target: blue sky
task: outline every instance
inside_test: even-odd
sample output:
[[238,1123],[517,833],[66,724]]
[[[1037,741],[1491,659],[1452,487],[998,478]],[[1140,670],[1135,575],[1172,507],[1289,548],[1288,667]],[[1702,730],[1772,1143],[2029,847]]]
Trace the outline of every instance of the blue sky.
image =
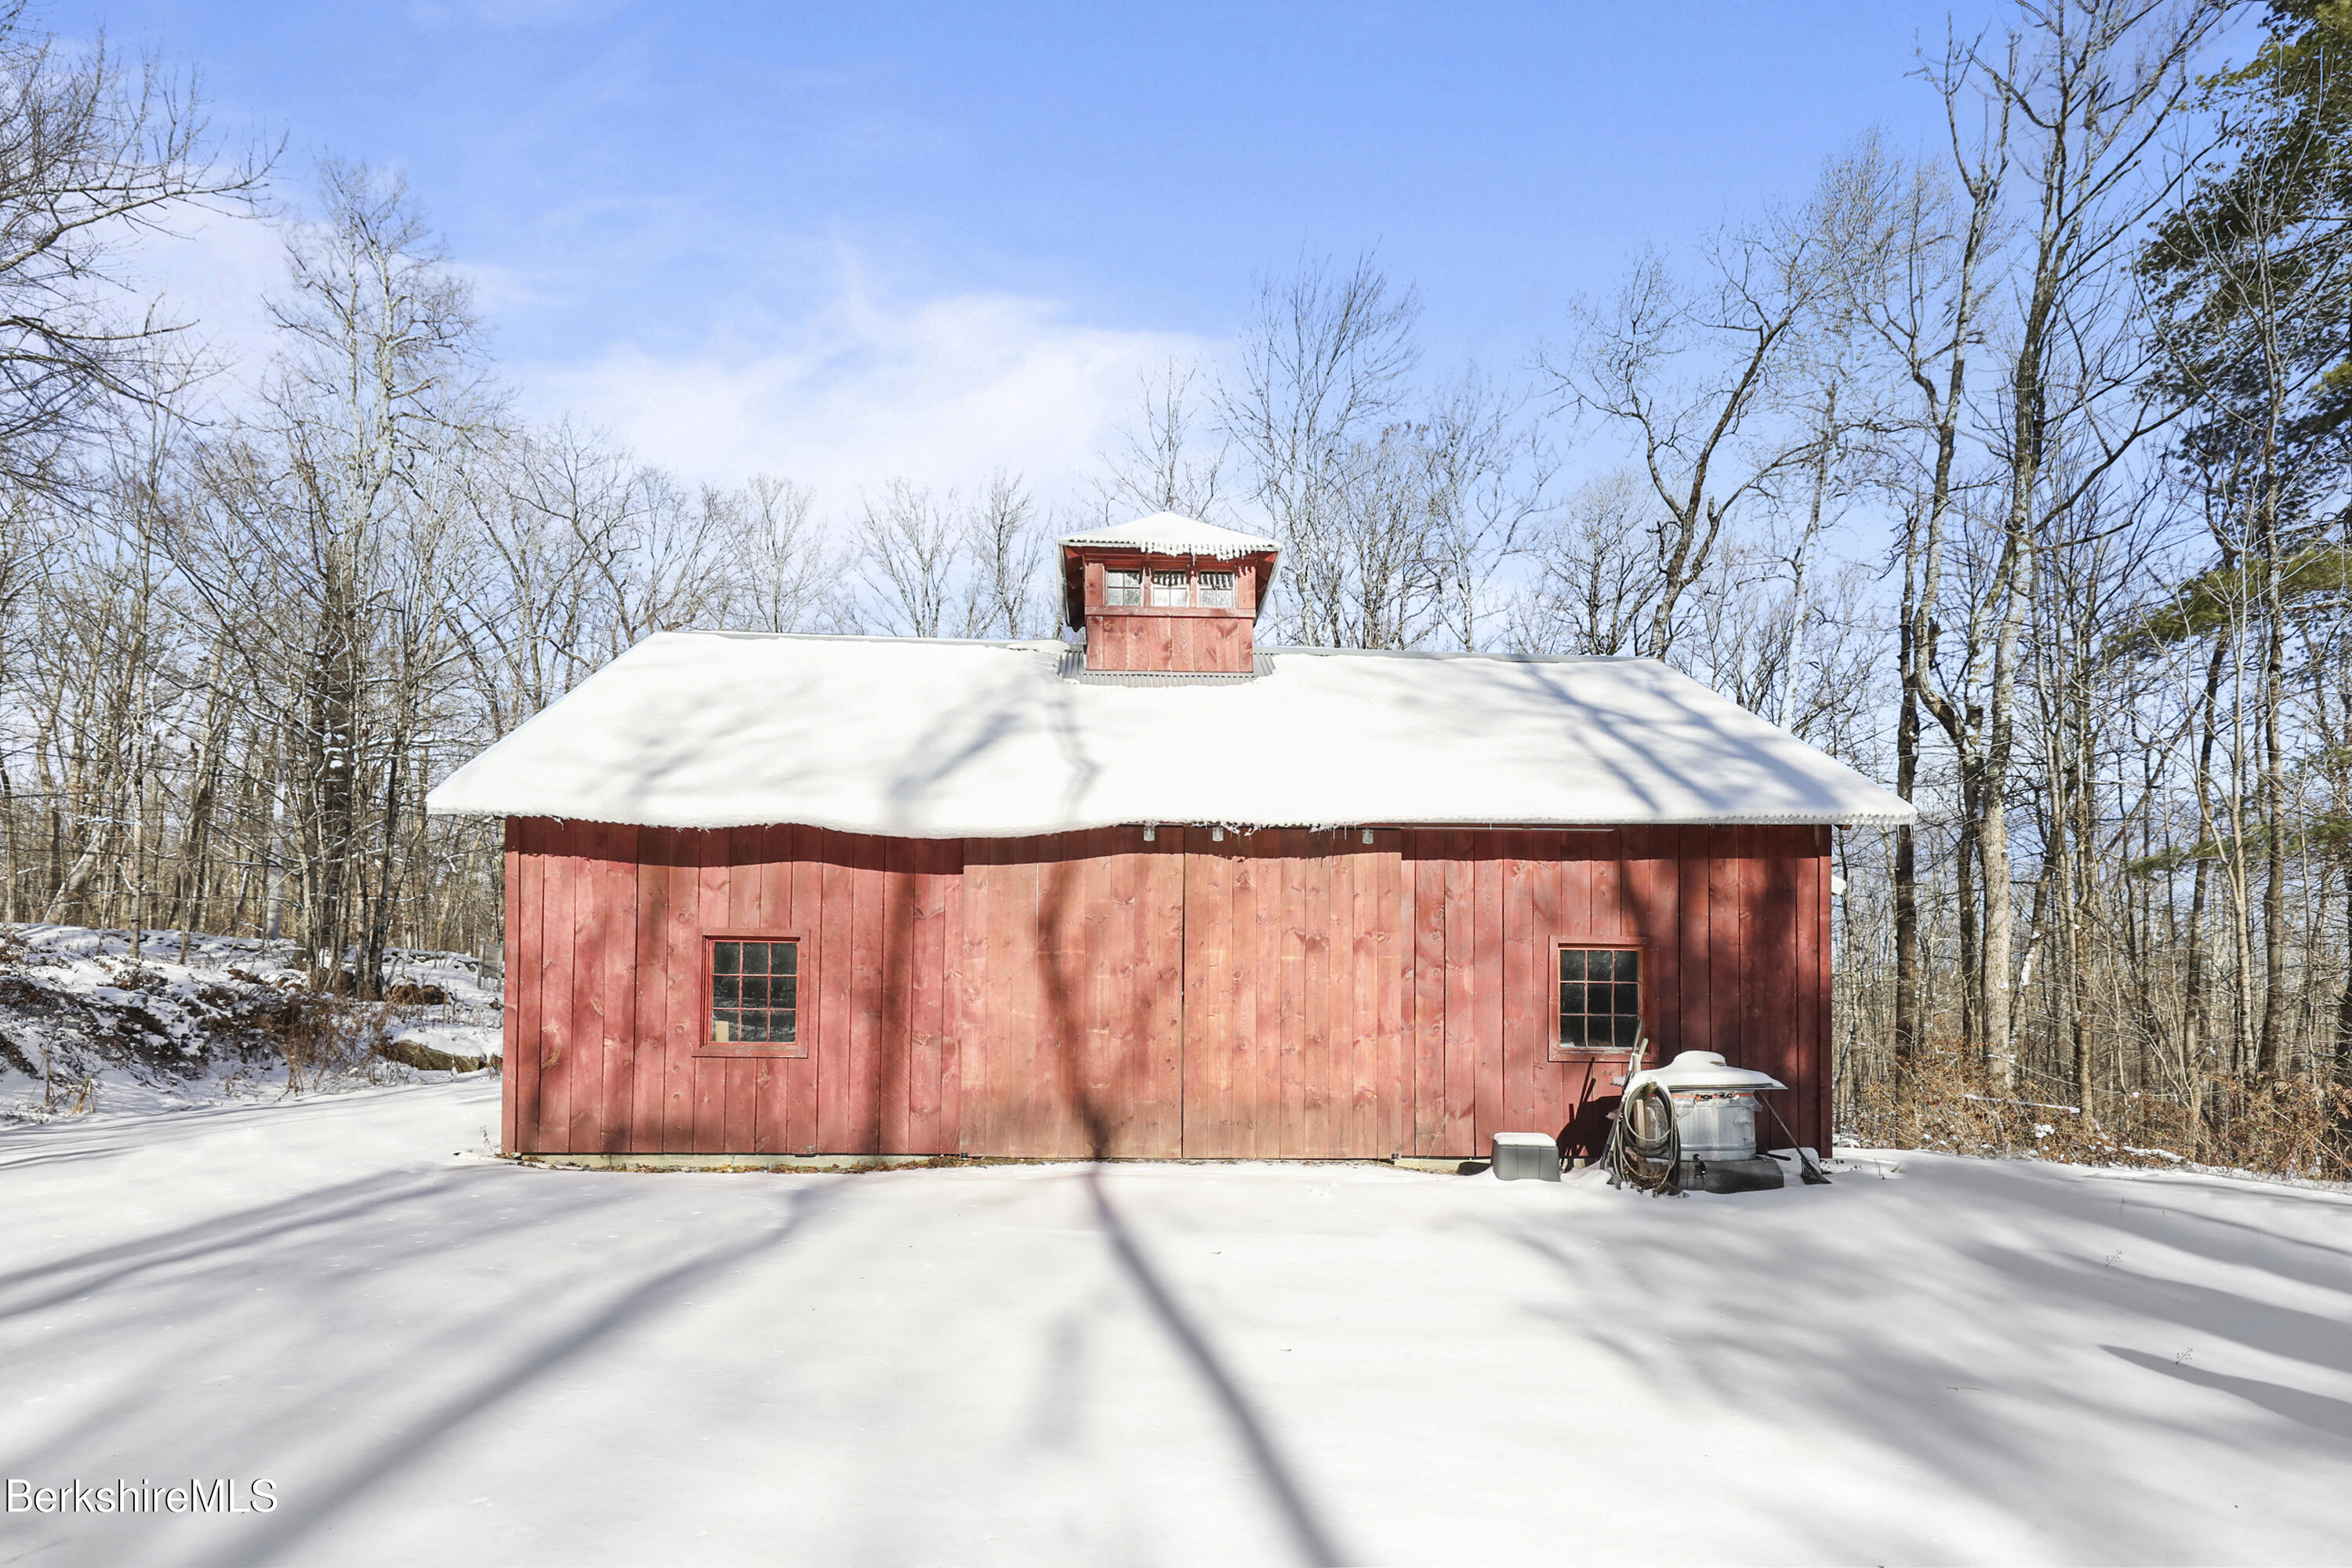
[[[322,152],[399,167],[471,275],[523,407],[604,424],[654,460],[719,480],[763,468],[806,479],[830,496],[903,472],[945,483],[1005,462],[1056,494],[1127,415],[1139,371],[1164,356],[1215,355],[1247,310],[1252,277],[1312,250],[1349,253],[1370,243],[1424,295],[1430,361],[1516,370],[1577,291],[1601,289],[1642,244],[1675,245],[1775,195],[1801,194],[1825,156],[1873,123],[1907,143],[1934,133],[1933,99],[1906,75],[1916,43],[1941,37],[1947,7],[1909,4],[1285,7],[646,5],[540,0],[375,7],[131,0],[48,8],[42,22],[198,67],[223,131],[286,134],[289,195]],[[166,270],[232,346],[262,341],[239,302],[273,273],[268,237],[208,229]]]

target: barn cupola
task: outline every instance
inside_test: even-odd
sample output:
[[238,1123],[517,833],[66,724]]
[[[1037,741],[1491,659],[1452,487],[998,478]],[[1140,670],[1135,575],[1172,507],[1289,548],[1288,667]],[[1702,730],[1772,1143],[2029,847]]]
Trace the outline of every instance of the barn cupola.
[[1254,626],[1274,574],[1278,546],[1272,541],[1164,511],[1138,521],[1061,539],[1066,622],[1086,633],[1086,667],[1089,671],[1247,674],[1254,668]]

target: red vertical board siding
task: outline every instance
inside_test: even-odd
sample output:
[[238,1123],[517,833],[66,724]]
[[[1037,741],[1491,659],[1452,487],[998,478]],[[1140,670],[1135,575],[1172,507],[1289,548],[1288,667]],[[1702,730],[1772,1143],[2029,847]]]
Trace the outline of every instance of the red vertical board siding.
[[[1565,1128],[1578,1142],[1595,1102],[1614,1097],[1588,1060],[1550,1061],[1553,939],[1644,943],[1648,1025],[1659,1052],[1707,1047],[1789,1080],[1790,1125],[1817,1145],[1829,1128],[1829,896],[1824,830],[1807,827],[1630,828],[1608,832],[1433,829],[1230,835],[1172,827],[1149,846],[1132,826],[1011,842],[887,840],[787,826],[699,831],[515,820],[509,828],[507,1145],[531,1152],[769,1152],[1355,1157],[1476,1154],[1493,1131]],[[803,937],[803,1058],[699,1057],[704,932],[788,929]]]
[[1473,978],[1472,1033],[1478,1068],[1478,1098],[1475,1114],[1477,1149],[1487,1150],[1495,1132],[1510,1129],[1504,1069],[1503,1043],[1505,1018],[1502,988],[1505,933],[1503,924],[1504,865],[1499,857],[1501,835],[1484,833],[1475,836],[1472,868],[1472,948],[1469,966]]
[[910,1152],[937,1153],[952,1152],[953,1143],[946,1138],[941,1118],[942,1050],[946,1036],[945,985],[949,965],[946,929],[948,873],[942,868],[950,862],[938,841],[924,841],[916,844],[910,891],[908,1131]]
[[1156,840],[1154,846],[1142,848],[1142,903],[1137,916],[1139,937],[1147,945],[1141,966],[1152,1003],[1146,1015],[1158,1108],[1150,1146],[1171,1155],[1181,1152],[1185,1007],[1183,929],[1189,863],[1180,840]]
[[1226,1079],[1234,1097],[1227,1116],[1229,1152],[1243,1157],[1271,1158],[1279,1151],[1281,1060],[1278,1041],[1259,1027],[1262,1012],[1278,977],[1268,958],[1280,951],[1273,931],[1280,908],[1281,880],[1259,834],[1225,856],[1234,880],[1230,950],[1234,976],[1228,1016],[1228,1030],[1240,1053]]
[[991,1005],[993,1016],[988,1036],[988,1102],[992,1149],[1029,1148],[1045,1134],[1042,1121],[1032,1127],[1040,1098],[1062,1094],[1057,1065],[1039,1036],[1043,1014],[1038,1000],[1042,981],[1038,937],[1036,859],[1020,845],[1000,845],[992,884]]
[[601,981],[604,952],[604,926],[609,915],[599,900],[598,824],[573,823],[567,825],[567,866],[570,879],[572,943],[567,1049],[563,1060],[566,1117],[565,1147],[571,1152],[600,1152],[603,1145],[597,1132],[603,1089]]
[[815,1042],[822,1000],[821,973],[826,958],[821,944],[823,883],[819,855],[820,830],[803,826],[781,826],[778,851],[790,867],[789,901],[785,907],[784,922],[801,940],[795,1045],[803,1054],[777,1062],[786,1083],[784,1146],[793,1152],[808,1153],[819,1151],[819,1058]]
[[819,1143],[824,1151],[848,1152],[859,1148],[853,1127],[856,1091],[852,1081],[851,1022],[855,1001],[855,967],[851,936],[853,872],[843,858],[849,838],[838,832],[820,832],[821,927],[817,937],[819,971],[818,1033],[811,1047],[818,1061]]
[[1706,849],[1714,835],[1704,828],[1681,829],[1676,858],[1677,896],[1675,916],[1677,933],[1677,1030],[1673,1049],[1714,1049],[1710,987],[1712,966],[1711,931],[1711,858]]
[[1674,827],[1648,827],[1624,831],[1625,895],[1629,938],[1644,943],[1646,970],[1643,979],[1647,1015],[1644,1024],[1654,1048],[1669,1059],[1680,1037],[1681,973],[1678,849],[1680,830]]
[[667,861],[671,830],[648,826],[638,831],[638,861],[632,868],[636,885],[635,963],[630,978],[634,1026],[629,1045],[634,1068],[625,1150],[632,1152],[660,1152],[666,1145],[663,1128],[667,1093],[668,891]]
[[980,1148],[983,1152],[1026,1147],[1028,1090],[1058,1094],[1059,1083],[1046,1076],[1052,1065],[1041,1053],[1034,994],[1036,983],[1034,861],[1016,843],[991,842],[984,869],[988,896],[988,966],[983,983],[985,1076],[981,1087]]
[[965,842],[957,840],[942,843],[940,872],[942,969],[939,1055],[938,1120],[940,1143],[943,1152],[958,1152],[967,1147],[961,1116],[961,1078],[970,1023],[967,1003],[970,988],[966,984],[967,932],[965,922]]
[[[1818,994],[1811,980],[1817,971],[1823,936],[1818,897],[1824,867],[1817,854],[1803,853],[1794,859],[1795,894],[1796,968],[1791,977],[1796,997],[1795,1038],[1791,1063],[1802,1078],[1784,1080],[1801,1086],[1799,1094],[1790,1097],[1801,1115],[1790,1117],[1792,1125],[1813,1130],[1816,1094],[1804,1092],[1803,1086],[1817,1086],[1822,1081],[1816,1059],[1820,1040]],[[1803,830],[1808,839],[1818,837],[1812,828]]]
[[987,1063],[992,1047],[991,1002],[996,985],[990,947],[994,840],[971,839],[963,844],[959,916],[963,944],[956,981],[959,1028],[956,1055],[958,1095],[958,1151],[976,1154],[992,1147],[986,1123],[988,1101],[986,1084]]
[[538,992],[536,929],[539,914],[537,856],[531,852],[531,822],[509,816],[505,823],[505,900],[502,927],[505,959],[501,994],[504,1047],[502,1068],[502,1151],[509,1154],[524,1152],[526,1130],[533,1126],[531,1098],[536,1092],[536,1009]]
[[1814,1053],[1811,1065],[1814,1146],[1826,1156],[1833,1141],[1835,1103],[1834,1044],[1832,1022],[1833,943],[1835,939],[1832,890],[1833,828],[1820,827],[1817,858],[1812,863],[1816,880],[1817,952],[1810,984],[1814,1005]]
[[[764,928],[760,907],[761,881],[756,861],[758,829],[734,826],[715,835],[722,859],[718,881],[704,879],[705,931],[757,931]],[[729,1056],[722,1062],[720,1100],[725,1148],[730,1152],[756,1149],[757,1085],[761,1065],[759,1058]]]
[[1090,1152],[1078,1122],[1088,1096],[1083,1036],[1072,994],[1078,980],[1069,953],[1081,938],[1075,927],[1081,870],[1075,862],[1070,837],[1041,841],[1025,858],[1027,918],[1022,924],[1026,946],[1022,965],[1030,977],[1023,997],[1026,1025],[1033,1037],[1036,1076],[1007,1083],[1008,1106],[1035,1147],[1068,1156]]
[[1349,952],[1348,984],[1349,1100],[1344,1147],[1351,1156],[1363,1157],[1381,1146],[1378,916],[1374,908],[1378,887],[1375,854],[1361,844],[1361,834],[1339,834],[1348,879],[1344,914],[1335,898],[1334,947]]
[[1302,831],[1286,836],[1286,853],[1300,890],[1301,901],[1297,918],[1300,943],[1294,1004],[1300,1031],[1297,1121],[1286,1132],[1285,1149],[1310,1157],[1329,1157],[1340,1152],[1333,1123],[1333,1052],[1330,998],[1330,865],[1327,836]]
[[1559,922],[1556,934],[1568,940],[1596,940],[1598,933],[1593,916],[1593,868],[1590,852],[1594,835],[1564,836],[1563,858],[1559,867],[1559,890],[1556,905]]
[[853,865],[851,935],[853,976],[850,1043],[852,1103],[849,1150],[881,1152],[887,1089],[886,1071],[885,1032],[890,1019],[902,1017],[903,991],[890,985],[885,941],[890,887],[883,869],[888,839],[856,834],[848,838]]
[[1445,1078],[1444,900],[1444,865],[1431,850],[1438,835],[1425,830],[1404,833],[1406,872],[1412,882],[1412,904],[1408,960],[1411,976],[1413,1153],[1433,1159],[1452,1153]]
[[604,1085],[601,1147],[608,1152],[631,1152],[639,1062],[636,998],[639,926],[639,874],[641,829],[634,826],[607,826],[601,836],[598,879],[602,897],[608,901],[601,990],[600,1040]]
[[990,1150],[1021,1147],[1022,1130],[1011,1085],[1038,1083],[1041,1066],[1031,994],[1035,979],[1034,961],[1034,866],[1005,842],[992,842],[988,867],[990,952],[983,1002],[988,1020],[982,1047],[986,1069],[982,1103],[982,1148]]
[[[1258,1157],[1277,1158],[1286,1152],[1285,1140],[1296,1121],[1295,1090],[1297,1079],[1298,1019],[1291,1001],[1299,954],[1295,924],[1304,894],[1291,878],[1291,864],[1279,832],[1265,831],[1245,838],[1235,852],[1249,864],[1255,878],[1255,951],[1251,967],[1255,990],[1253,1026],[1256,1042],[1253,1053],[1255,1074],[1252,1142]],[[1237,947],[1248,933],[1236,931]]]
[[550,1152],[570,1152],[572,1080],[575,1075],[572,1019],[575,941],[574,921],[575,868],[570,824],[550,823],[547,829],[541,959],[544,980],[542,993],[539,1147]]
[[600,1127],[603,1118],[603,983],[611,912],[603,901],[603,825],[587,822],[567,823],[572,931],[567,1089],[567,1142],[570,1152],[601,1152]]
[[[698,998],[703,991],[703,969],[708,961],[703,933],[729,924],[726,829],[705,829],[693,832],[693,881],[688,895],[691,910],[692,956]],[[726,1152],[727,1058],[698,1054],[709,1029],[708,1016],[697,1016],[691,1034],[697,1054],[690,1058],[694,1089],[693,1147],[703,1151]]]
[[1764,964],[1769,944],[1769,928],[1759,922],[1765,897],[1765,877],[1759,852],[1762,830],[1748,826],[1737,829],[1738,853],[1736,860],[1738,921],[1738,1053],[1732,1059],[1738,1065],[1759,1064],[1759,1070],[1769,1070],[1770,1042],[1762,1019]]
[[1113,975],[1120,911],[1117,905],[1123,882],[1129,900],[1133,889],[1108,829],[1082,834],[1073,847],[1075,898],[1066,929],[1070,932],[1065,982],[1086,1083],[1083,1119],[1088,1151],[1111,1152],[1118,1121],[1141,1110],[1136,1097],[1145,1086],[1129,1052],[1116,1039],[1112,1011]]
[[1391,1155],[1411,1154],[1416,1148],[1414,1120],[1415,1064],[1412,1045],[1413,885],[1403,858],[1403,835],[1383,832],[1375,834],[1377,862],[1374,908],[1379,918],[1377,963],[1378,1068],[1382,1105],[1376,1147]]
[[1034,1147],[1055,1155],[1079,1156],[1093,1153],[1081,1122],[1092,1098],[1083,1023],[1075,994],[1082,983],[1072,952],[1082,942],[1077,907],[1082,899],[1083,869],[1066,836],[1044,847],[1032,870],[1035,884],[1033,943],[1035,982],[1029,994],[1042,1075],[1026,1084],[1009,1084],[1010,1099]]
[[[736,830],[733,851],[746,858],[737,869],[738,879],[751,884],[750,900],[760,931],[783,933],[793,930],[790,920],[792,876],[787,829],[765,826]],[[751,1150],[757,1153],[790,1152],[790,1080],[786,1068],[791,1058],[764,1057],[746,1058],[751,1072]]]
[[1799,971],[1801,909],[1798,902],[1797,874],[1800,862],[1789,841],[1806,830],[1784,827],[1765,830],[1766,851],[1753,862],[1762,876],[1752,945],[1758,972],[1753,988],[1759,1000],[1759,1031],[1770,1058],[1767,1070],[1789,1085],[1803,1084],[1806,1078],[1796,983]]
[[657,1109],[648,1147],[661,1152],[685,1152],[692,1149],[694,1089],[692,1056],[698,1026],[699,988],[688,989],[693,972],[688,939],[695,914],[691,837],[681,829],[663,829],[646,839],[652,858],[646,885],[655,910],[655,943],[646,955],[640,1037],[651,1035],[655,1054]]
[[960,1082],[959,1151],[971,1155],[994,1148],[990,1121],[989,1073],[998,1050],[995,1007],[1003,986],[991,944],[995,926],[995,879],[998,841],[976,838],[964,842],[961,908],[963,951],[958,984],[961,991],[958,1053]]
[[[674,898],[673,955],[691,982],[689,1014],[685,1020],[685,1064],[690,1100],[681,1109],[687,1122],[687,1148],[717,1153],[727,1149],[727,1058],[702,1055],[710,1035],[710,1016],[702,1009],[709,952],[702,932],[728,923],[722,898],[727,869],[727,833],[720,827],[693,827],[678,835],[686,858],[670,883],[670,898]],[[672,990],[669,1002],[679,1003],[679,991]]]
[[1386,934],[1396,903],[1394,884],[1383,885],[1382,868],[1391,859],[1381,844],[1363,845],[1360,833],[1349,847],[1354,873],[1355,1087],[1358,1106],[1352,1122],[1350,1148],[1360,1157],[1384,1157],[1401,1149],[1387,1114],[1394,1103],[1399,1068],[1391,1058],[1396,988],[1388,966],[1393,949]]
[[1184,970],[1182,1149],[1188,1157],[1223,1157],[1238,1141],[1234,1131],[1236,1076],[1245,1060],[1246,1043],[1230,1017],[1234,975],[1233,894],[1234,858],[1186,844],[1183,924]]
[[1562,934],[1566,877],[1580,839],[1591,839],[1592,835],[1536,834],[1545,853],[1528,863],[1529,919],[1528,938],[1518,962],[1526,994],[1520,1004],[1527,1053],[1536,1093],[1535,1116],[1528,1130],[1564,1133],[1584,1095],[1590,1075],[1584,1061],[1551,1061],[1551,1049],[1557,1039],[1558,969],[1552,942]]
[[1622,833],[1613,831],[1604,834],[1580,834],[1572,837],[1584,840],[1584,863],[1590,867],[1591,931],[1593,941],[1608,942],[1627,941],[1630,935],[1623,894]]
[[519,964],[515,952],[522,904],[517,864],[522,859],[513,817],[501,822],[501,842],[499,846],[499,891],[502,891],[499,924],[499,1058],[504,1069],[499,1076],[499,1152],[510,1155],[515,1150],[515,1065],[523,1055],[515,1049],[515,974]]
[[1471,853],[1472,835],[1460,829],[1445,832],[1445,941],[1447,1094],[1456,1136],[1466,1153],[1482,1152],[1477,1110],[1484,1082],[1475,1019],[1475,875]]
[[1743,975],[1740,950],[1742,878],[1738,829],[1721,829],[1710,836],[1714,841],[1706,865],[1707,950],[1709,969],[1707,1049],[1718,1052],[1736,1064],[1741,1058],[1740,991]]
[[904,838],[872,839],[877,852],[874,878],[878,896],[873,902],[872,935],[863,938],[875,953],[876,1018],[871,1047],[877,1143],[879,1152],[904,1153],[918,1152],[912,1124],[911,1049],[915,1027],[913,1013],[914,843]]
[[702,949],[699,934],[699,863],[703,835],[696,830],[673,829],[668,833],[662,977],[664,1001],[662,1148],[667,1152],[692,1152],[705,1147],[697,1141],[699,1092],[698,1051],[709,1025],[702,1009]]
[[1532,946],[1537,862],[1528,855],[1539,847],[1529,841],[1539,835],[1510,835],[1512,855],[1496,862],[1501,900],[1502,1064],[1501,1130],[1538,1131],[1542,1128],[1538,1072],[1532,1059],[1535,1032],[1529,1015],[1537,990],[1528,960]]

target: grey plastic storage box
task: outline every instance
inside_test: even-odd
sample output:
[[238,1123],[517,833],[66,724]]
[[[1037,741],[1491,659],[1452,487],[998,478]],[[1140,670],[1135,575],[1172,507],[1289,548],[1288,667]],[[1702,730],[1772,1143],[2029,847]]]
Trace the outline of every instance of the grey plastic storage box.
[[1492,1138],[1492,1171],[1499,1180],[1537,1179],[1558,1182],[1561,1179],[1559,1154],[1554,1137],[1538,1132],[1496,1132]]

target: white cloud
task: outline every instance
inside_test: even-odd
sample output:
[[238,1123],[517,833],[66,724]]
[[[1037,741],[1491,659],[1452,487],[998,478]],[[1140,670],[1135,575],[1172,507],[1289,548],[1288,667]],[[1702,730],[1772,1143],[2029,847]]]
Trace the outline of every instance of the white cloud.
[[146,235],[125,246],[120,275],[135,296],[159,299],[159,317],[188,325],[188,332],[227,374],[206,389],[215,405],[233,405],[254,383],[277,346],[264,296],[281,289],[285,277],[283,237],[276,227],[254,217],[226,213],[183,213],[169,233]]
[[1082,323],[1050,300],[1006,294],[962,294],[907,302],[882,302],[853,284],[801,315],[761,331],[721,330],[698,348],[673,353],[617,342],[580,363],[515,366],[527,409],[540,418],[567,414],[609,431],[646,459],[697,479],[730,483],[763,470],[814,486],[825,511],[852,506],[860,486],[875,490],[896,476],[937,486],[971,485],[999,466],[1021,472],[1048,501],[1084,497],[1098,458],[1138,409],[1140,376],[1168,359],[1196,360],[1217,346],[1193,334]]
[[[608,431],[642,459],[695,479],[730,484],[764,470],[815,488],[821,510],[836,516],[895,478],[968,489],[1000,466],[1019,472],[1048,504],[1088,499],[1100,458],[1139,414],[1141,379],[1166,363],[1211,360],[1224,345],[1196,333],[1089,321],[1061,301],[1008,291],[936,293],[877,283],[849,246],[814,241],[772,243],[762,299],[667,310],[668,331],[601,339],[577,336],[599,314],[626,318],[632,290],[610,288],[616,278],[659,278],[676,259],[606,244],[552,269],[459,260],[495,336],[502,323],[534,321],[541,353],[500,366],[528,418],[566,417]],[[199,216],[140,246],[127,270],[140,293],[163,292],[167,314],[186,321],[232,370],[210,388],[215,409],[233,408],[252,392],[278,344],[263,298],[285,286],[281,230],[252,218]]]

